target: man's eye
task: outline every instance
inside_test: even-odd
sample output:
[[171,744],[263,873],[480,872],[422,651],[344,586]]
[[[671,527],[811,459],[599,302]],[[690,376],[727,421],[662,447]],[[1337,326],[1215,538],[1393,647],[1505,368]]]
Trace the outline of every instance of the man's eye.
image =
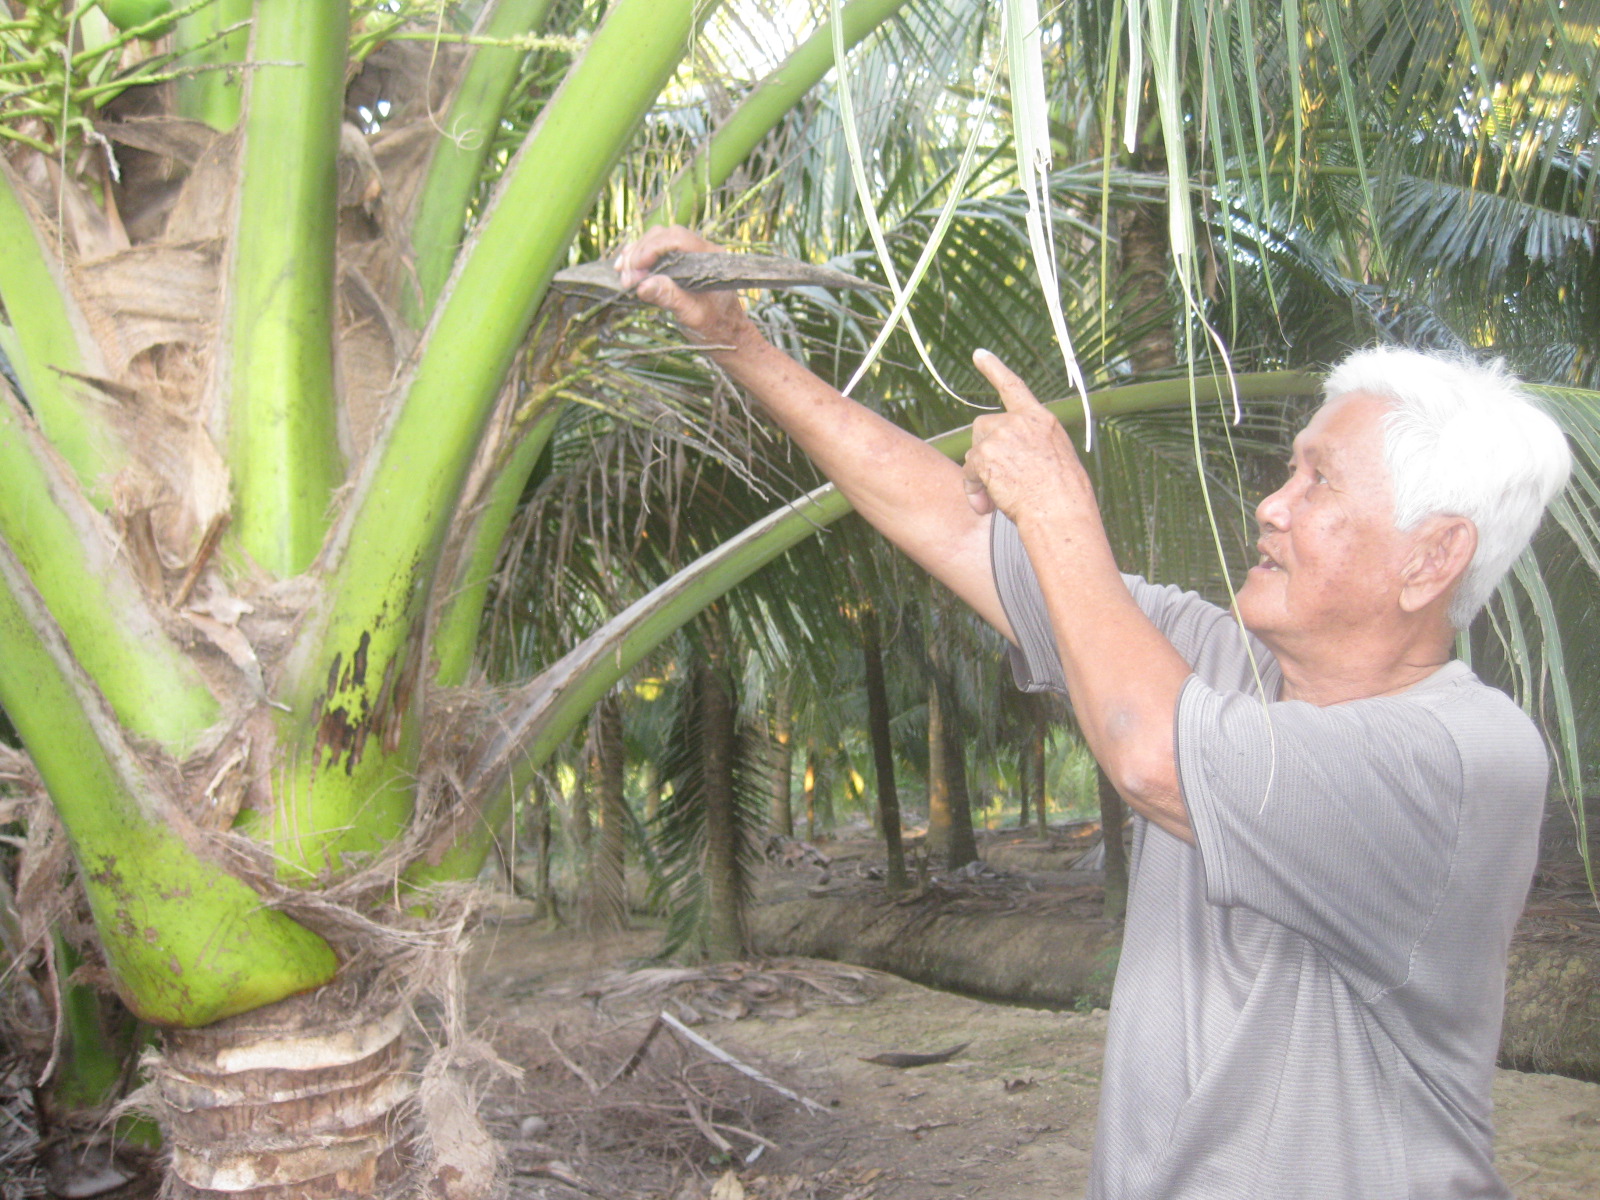
[[1314,481],[1315,484],[1326,484],[1327,480],[1324,474],[1319,471],[1313,473]]

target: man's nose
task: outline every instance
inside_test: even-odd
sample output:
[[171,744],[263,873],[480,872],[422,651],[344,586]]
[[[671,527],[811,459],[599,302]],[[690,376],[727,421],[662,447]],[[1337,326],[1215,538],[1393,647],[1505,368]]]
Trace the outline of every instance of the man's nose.
[[1292,485],[1292,480],[1261,500],[1256,508],[1255,515],[1259,526],[1264,530],[1281,531],[1287,529],[1290,518],[1289,492]]

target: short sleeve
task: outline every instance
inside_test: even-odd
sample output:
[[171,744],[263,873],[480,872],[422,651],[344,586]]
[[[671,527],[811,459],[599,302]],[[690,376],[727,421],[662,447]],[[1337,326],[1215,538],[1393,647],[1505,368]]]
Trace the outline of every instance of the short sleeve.
[[991,562],[996,588],[1015,639],[1007,648],[1015,685],[1024,692],[1052,692],[1063,695],[1067,692],[1066,681],[1045,600],[1033,567],[1023,547],[1017,527],[1004,513],[995,512],[991,529]]
[[1431,707],[1400,697],[1366,699],[1325,707],[1296,702],[1264,704],[1259,697],[1218,691],[1192,676],[1180,694],[1176,741],[1180,785],[1202,859],[1207,898],[1213,904],[1249,908],[1319,944],[1364,999],[1407,981],[1412,953],[1438,910],[1455,861],[1463,791],[1463,770],[1456,743]]
[[[1280,676],[1271,655],[1258,641],[1245,635],[1230,613],[1189,590],[1152,584],[1139,577],[1125,574],[1123,579],[1142,611],[1198,674],[1213,686],[1276,694]],[[1008,646],[1015,685],[1027,692],[1053,691],[1065,695],[1066,682],[1045,598],[1016,526],[1004,513],[995,512],[991,534],[991,560],[996,588],[1016,640]]]

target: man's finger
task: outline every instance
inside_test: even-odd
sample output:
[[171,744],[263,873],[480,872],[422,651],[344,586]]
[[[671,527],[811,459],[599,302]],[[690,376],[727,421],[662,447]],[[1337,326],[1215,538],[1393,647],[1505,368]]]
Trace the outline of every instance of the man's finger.
[[686,292],[668,276],[651,274],[639,282],[635,289],[635,294],[640,300],[666,310],[691,332],[707,319],[710,314],[709,303],[705,297]]
[[632,287],[650,275],[657,259],[669,251],[692,252],[716,251],[722,248],[686,228],[674,225],[655,227],[645,232],[639,239],[624,246],[613,263],[625,287]]
[[979,348],[973,355],[974,365],[996,390],[1006,411],[1013,412],[1042,407],[1041,403],[1022,380],[991,352]]

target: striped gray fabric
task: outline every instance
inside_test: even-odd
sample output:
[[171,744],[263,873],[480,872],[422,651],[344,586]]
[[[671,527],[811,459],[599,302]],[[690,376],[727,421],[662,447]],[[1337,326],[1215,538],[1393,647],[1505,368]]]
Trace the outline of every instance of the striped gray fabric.
[[[1195,669],[1182,692],[1175,733],[1180,779],[1198,844],[1193,847],[1136,817],[1128,915],[1109,1028],[1090,1200],[1363,1200],[1510,1197],[1492,1163],[1490,1090],[1500,1030],[1506,950],[1532,876],[1548,769],[1543,744],[1532,724],[1510,700],[1454,661],[1403,694],[1325,707],[1274,701],[1281,679],[1265,648],[1242,638],[1230,614],[1191,594],[1128,577],[1136,601]],[[1060,689],[1061,673],[1042,595],[1012,523],[997,515],[992,545],[997,586],[1019,641],[1012,658],[1020,687]]]

